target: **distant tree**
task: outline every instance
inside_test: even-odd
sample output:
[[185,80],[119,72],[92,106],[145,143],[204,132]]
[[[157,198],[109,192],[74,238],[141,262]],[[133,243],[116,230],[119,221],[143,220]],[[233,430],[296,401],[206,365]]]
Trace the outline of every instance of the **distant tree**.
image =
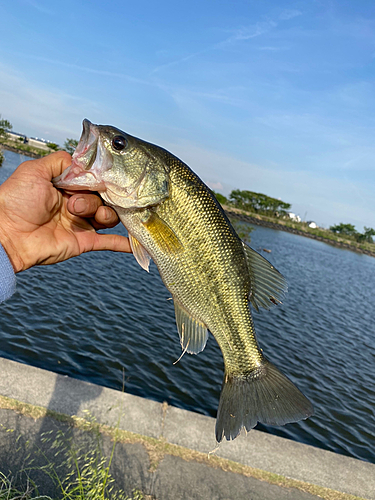
[[[0,138],[2,137],[6,137],[6,129],[10,130],[12,129],[12,125],[9,121],[5,119],[1,119],[1,113],[0,115]],[[2,166],[4,159],[3,153],[2,152],[0,148],[0,167]]]
[[242,191],[237,189],[232,191],[229,197],[232,203],[237,207],[248,211],[261,213],[262,214],[277,217],[286,215],[286,211],[291,208],[291,204],[282,201],[278,199],[273,198],[261,193],[258,193],[245,190]]
[[71,138],[67,138],[65,142],[64,141],[64,145],[63,149],[69,153],[69,154],[73,155],[74,152],[77,146],[79,141]]
[[12,128],[12,124],[9,121],[5,119],[1,119],[1,113],[0,116],[0,137],[5,137],[6,135],[6,129],[9,130],[13,129]]
[[55,151],[59,150],[59,145],[55,143],[49,142],[48,141],[47,145],[49,148]]
[[356,230],[354,225],[350,224],[341,223],[333,226],[330,226],[330,230],[336,234],[340,234],[346,236],[353,236],[355,237],[358,233]]
[[364,234],[366,238],[366,241],[373,243],[373,236],[375,236],[375,229],[368,227],[365,226],[363,235]]
[[357,233],[356,238],[357,241],[361,243],[362,242],[374,243],[373,242],[373,237],[375,234],[375,230],[372,228],[367,227],[365,226],[364,228],[364,232],[362,233]]
[[243,221],[232,218],[230,218],[230,221],[240,239],[248,243],[250,243],[251,239],[250,235],[254,228],[253,228],[247,223]]
[[212,192],[216,198],[218,202],[222,205],[227,205],[228,203],[228,199],[223,195],[212,190]]

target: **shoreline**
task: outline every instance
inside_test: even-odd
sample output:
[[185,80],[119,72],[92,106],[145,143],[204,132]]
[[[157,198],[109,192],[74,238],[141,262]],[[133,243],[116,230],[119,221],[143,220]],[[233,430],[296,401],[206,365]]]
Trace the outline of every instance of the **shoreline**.
[[[269,221],[250,215],[229,207],[223,206],[223,208],[228,217],[232,217],[249,223],[266,227],[276,230],[280,230],[317,240],[335,247],[374,257],[375,257],[375,251],[373,252],[358,247],[350,244],[333,240],[301,230],[297,229],[278,223]],[[16,147],[11,146],[0,142],[0,147],[10,151],[25,156],[27,156],[38,159],[44,156],[30,151],[25,151]]]
[[[38,159],[43,157],[44,156],[31,151],[26,151],[22,149],[0,142],[0,148],[19,154],[23,156],[27,156],[31,157],[35,159]],[[49,153],[48,150],[47,153]]]
[[235,209],[224,207],[223,208],[228,217],[236,218],[245,222],[270,228],[276,230],[280,230],[302,236],[317,240],[335,247],[356,252],[373,257],[375,257],[375,251],[373,252],[359,248],[354,245],[333,240],[316,235],[284,225],[269,221],[264,220],[251,215],[235,211]]

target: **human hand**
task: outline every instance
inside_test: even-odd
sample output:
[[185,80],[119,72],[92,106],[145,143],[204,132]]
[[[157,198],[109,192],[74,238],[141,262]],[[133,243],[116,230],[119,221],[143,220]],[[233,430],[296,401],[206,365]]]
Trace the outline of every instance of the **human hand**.
[[41,159],[27,161],[21,164],[15,171],[0,187],[0,242],[9,256],[15,272],[18,272],[39,264],[51,264],[63,261],[88,251],[105,250],[124,252],[131,252],[129,241],[127,237],[111,234],[98,234],[96,230],[115,226],[119,221],[115,212],[109,207],[104,207],[98,195],[82,192],[71,195],[56,189],[51,182],[52,178],[61,174],[71,163],[71,156],[65,152],[56,152]]

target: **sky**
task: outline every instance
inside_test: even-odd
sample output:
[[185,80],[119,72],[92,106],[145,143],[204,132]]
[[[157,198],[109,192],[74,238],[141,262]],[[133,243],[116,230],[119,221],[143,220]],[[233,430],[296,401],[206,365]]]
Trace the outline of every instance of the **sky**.
[[79,138],[84,117],[97,124],[109,124],[168,149],[183,160],[212,188],[227,196],[233,188],[264,193],[292,204],[292,211],[325,227],[341,222],[354,224],[360,232],[364,226],[375,228],[375,4],[372,0],[340,0],[308,1],[260,0],[120,1],[76,1],[15,0],[0,3],[1,34],[0,55],[0,114],[12,123],[14,131],[63,144],[66,138]]

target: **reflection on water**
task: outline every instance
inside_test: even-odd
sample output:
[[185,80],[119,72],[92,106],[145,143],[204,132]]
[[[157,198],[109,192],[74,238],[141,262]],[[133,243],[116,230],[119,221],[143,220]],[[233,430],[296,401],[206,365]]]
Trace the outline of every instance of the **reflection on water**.
[[[18,290],[13,298],[1,306],[0,355],[5,357],[92,382],[121,390],[125,372],[125,387],[128,392],[212,416],[216,416],[223,371],[222,355],[214,339],[210,336],[206,349],[197,356],[184,356],[176,366],[172,364],[181,354],[175,322],[173,305],[154,265],[149,275],[139,267],[132,256],[106,252],[87,255],[53,266],[34,268],[18,275]],[[259,341],[268,358],[284,371],[313,402],[317,414],[308,420],[280,428],[259,426],[262,430],[337,452],[375,462],[375,388],[374,384],[375,364],[374,306],[375,258],[332,247],[310,239],[257,226],[250,236],[253,248],[271,248],[272,254],[263,254],[288,278],[289,292],[283,305],[268,312],[253,313]],[[18,155],[5,151],[6,162],[0,170],[1,183],[22,159]],[[125,235],[125,229],[120,225],[116,230]]]

